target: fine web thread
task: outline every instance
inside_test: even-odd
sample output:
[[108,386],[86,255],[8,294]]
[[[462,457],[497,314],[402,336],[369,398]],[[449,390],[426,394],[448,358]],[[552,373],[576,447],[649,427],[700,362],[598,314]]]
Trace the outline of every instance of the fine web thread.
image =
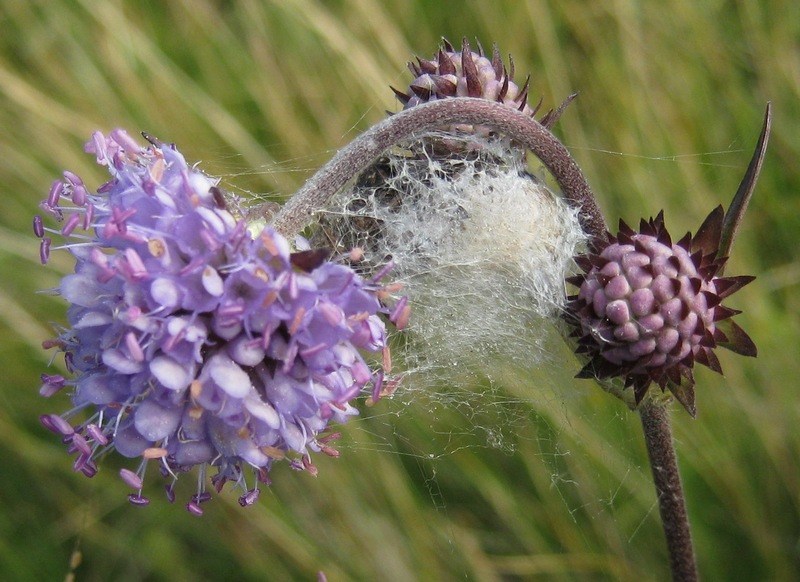
[[401,283],[413,310],[406,337],[393,353],[396,365],[406,377],[402,391],[428,391],[431,384],[453,383],[453,375],[479,377],[498,373],[495,367],[533,370],[551,359],[552,336],[566,297],[564,279],[573,270],[572,258],[586,242],[578,222],[577,213],[545,185],[545,177],[530,173],[527,159],[505,140],[469,134],[455,138],[450,134],[431,132],[393,149],[318,213],[319,226],[312,236],[312,243],[333,245],[341,252],[358,245],[366,254],[359,268],[373,271],[390,260],[394,266],[389,277]]

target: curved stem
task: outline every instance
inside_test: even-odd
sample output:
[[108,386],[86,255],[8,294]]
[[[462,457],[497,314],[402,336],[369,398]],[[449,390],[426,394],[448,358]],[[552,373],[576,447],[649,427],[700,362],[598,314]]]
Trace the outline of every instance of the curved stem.
[[645,440],[658,499],[662,525],[666,538],[673,581],[678,582],[695,582],[698,578],[689,522],[672,436],[668,412],[664,405],[647,404],[639,409]]
[[326,204],[331,197],[391,146],[420,133],[450,124],[484,125],[530,149],[553,175],[567,201],[579,210],[579,218],[584,231],[593,239],[604,237],[606,230],[605,223],[595,198],[578,165],[558,139],[536,120],[505,105],[483,99],[458,97],[440,100],[417,106],[398,113],[378,123],[341,150],[294,195],[274,218],[272,226],[284,236],[293,236],[309,223],[313,214]]

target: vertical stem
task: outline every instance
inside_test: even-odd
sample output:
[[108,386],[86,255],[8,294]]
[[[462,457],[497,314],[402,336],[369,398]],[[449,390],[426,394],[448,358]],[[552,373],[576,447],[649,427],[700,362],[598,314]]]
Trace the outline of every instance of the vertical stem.
[[664,405],[645,404],[639,411],[658,499],[662,525],[666,538],[673,581],[678,582],[697,582],[698,577],[686,505],[674,448],[668,412]]

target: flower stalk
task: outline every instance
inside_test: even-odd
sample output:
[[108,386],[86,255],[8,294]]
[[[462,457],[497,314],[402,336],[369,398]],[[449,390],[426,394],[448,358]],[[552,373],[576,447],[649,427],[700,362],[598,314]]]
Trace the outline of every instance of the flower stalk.
[[362,171],[382,153],[394,145],[416,134],[454,123],[486,126],[500,134],[512,139],[531,151],[552,174],[566,200],[581,211],[579,217],[583,230],[593,238],[601,237],[606,230],[604,219],[589,185],[576,162],[564,145],[540,123],[523,113],[496,102],[470,97],[455,97],[418,105],[393,115],[372,127],[340,151],[301,188],[283,207],[273,219],[272,226],[284,236],[291,237],[309,224],[315,212],[322,208],[335,193]]
[[666,539],[673,581],[692,582],[698,579],[697,570],[686,504],[675,452],[668,411],[666,406],[648,403],[638,409],[659,505],[659,510]]

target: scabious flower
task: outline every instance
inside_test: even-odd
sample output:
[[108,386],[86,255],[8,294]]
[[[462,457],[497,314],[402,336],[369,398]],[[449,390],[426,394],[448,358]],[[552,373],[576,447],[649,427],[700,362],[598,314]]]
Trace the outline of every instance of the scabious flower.
[[[137,467],[121,470],[122,479],[137,491],[128,497],[137,506],[150,502],[140,491],[148,460],[157,460],[170,500],[177,475],[199,466],[201,484],[186,509],[201,515],[200,503],[208,499],[204,476],[209,467],[217,470],[211,480],[218,492],[230,480],[244,489],[240,504],[254,503],[274,461],[287,457],[293,467],[317,473],[309,453],[339,454],[327,443],[338,435],[328,432],[330,421],[342,422],[358,412],[350,403],[371,383],[378,398],[383,382],[383,370],[373,371],[359,351],[383,352],[388,367],[385,326],[379,314],[389,310],[380,302],[386,291],[375,278],[366,282],[344,264],[327,261],[327,252],[318,250],[291,251],[289,243],[269,227],[251,237],[244,221],[236,219],[216,181],[187,164],[175,147],[155,142],[144,148],[120,129],[106,137],[96,132],[86,148],[113,177],[92,195],[79,177],[69,172],[55,182],[42,209],[63,224],[60,231],[46,229],[40,216],[34,220],[34,231],[41,240],[41,260],[46,263],[52,242],[47,232],[60,235],[76,261],[75,272],[63,279],[57,292],[69,303],[67,328],[46,345],[62,351],[70,377],[44,374],[41,393],[47,397],[69,385],[75,407],[61,415],[50,414],[40,417],[45,427],[61,435],[70,453],[76,453],[75,470],[93,477],[99,456],[113,449],[124,457],[142,459]],[[404,320],[407,307],[399,304],[390,318]]]
[[689,233],[674,244],[664,225],[663,213],[648,221],[642,220],[638,233],[621,220],[619,233],[615,236],[608,233],[606,241],[596,241],[594,252],[576,258],[584,273],[567,280],[579,289],[568,304],[567,318],[573,325],[572,335],[579,340],[578,352],[590,359],[577,376],[602,379],[623,378],[625,388],[632,387],[636,406],[640,404],[652,383],[658,384],[663,393],[667,388],[693,417],[695,413],[693,366],[698,363],[722,374],[719,361],[713,350],[718,345],[744,355],[756,356],[756,348],[746,333],[730,318],[740,312],[722,305],[721,301],[754,279],[749,276],[725,277],[719,276],[728,257],[718,255],[724,215],[721,205],[709,215],[694,237]]

